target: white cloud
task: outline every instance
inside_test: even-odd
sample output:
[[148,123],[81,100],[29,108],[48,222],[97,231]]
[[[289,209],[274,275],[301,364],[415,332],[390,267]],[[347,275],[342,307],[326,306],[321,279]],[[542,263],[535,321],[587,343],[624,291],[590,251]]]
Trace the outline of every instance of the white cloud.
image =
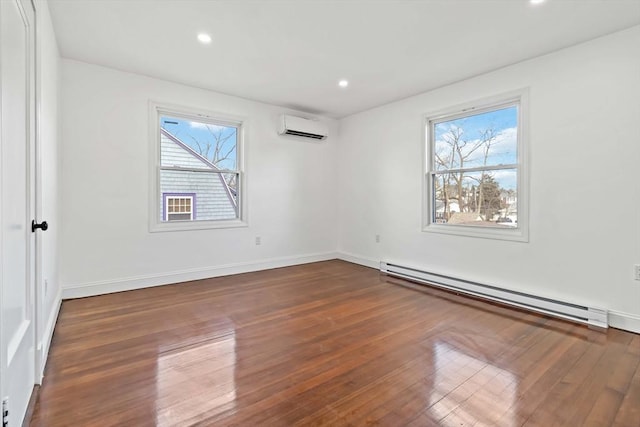
[[517,143],[517,127],[507,128],[502,130],[496,137],[496,143],[505,144],[511,146],[516,147]]
[[[487,166],[493,165],[517,163],[517,142],[518,132],[517,127],[503,129],[497,134],[491,146],[488,159]],[[461,151],[464,158],[464,168],[484,166],[485,162],[485,146],[478,147],[480,139],[468,140]],[[439,157],[448,167],[455,168],[460,167],[458,156],[452,152],[452,147],[445,140],[439,139],[435,145]],[[504,176],[505,182],[505,186],[509,188],[515,185],[515,181],[511,177]],[[455,161],[450,162],[452,153]],[[470,152],[474,147],[476,147],[476,151]]]
[[216,132],[221,131],[225,129],[225,128],[226,127],[217,125],[198,122],[189,122],[191,128],[202,129],[208,129],[213,132]]
[[516,189],[517,185],[517,174],[515,170],[508,169],[504,170],[499,170],[491,171],[491,174],[495,180],[499,183],[502,188],[507,189]]

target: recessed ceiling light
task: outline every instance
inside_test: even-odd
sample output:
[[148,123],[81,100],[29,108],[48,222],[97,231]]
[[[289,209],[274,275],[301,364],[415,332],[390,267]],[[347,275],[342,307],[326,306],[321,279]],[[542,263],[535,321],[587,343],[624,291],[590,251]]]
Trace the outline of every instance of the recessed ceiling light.
[[205,33],[199,33],[197,37],[200,42],[204,44],[208,44],[211,43],[212,39],[210,35]]
[[544,0],[530,0],[530,4],[535,5],[541,4],[542,3],[546,1]]
[[348,87],[349,83],[347,80],[343,79],[339,81],[338,84],[339,87],[344,88]]

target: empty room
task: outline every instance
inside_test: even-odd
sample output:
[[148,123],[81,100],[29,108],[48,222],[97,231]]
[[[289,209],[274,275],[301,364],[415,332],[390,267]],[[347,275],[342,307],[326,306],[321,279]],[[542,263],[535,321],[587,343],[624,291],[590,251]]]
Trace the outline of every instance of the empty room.
[[640,427],[640,0],[0,0],[0,391],[3,426],[599,426]]

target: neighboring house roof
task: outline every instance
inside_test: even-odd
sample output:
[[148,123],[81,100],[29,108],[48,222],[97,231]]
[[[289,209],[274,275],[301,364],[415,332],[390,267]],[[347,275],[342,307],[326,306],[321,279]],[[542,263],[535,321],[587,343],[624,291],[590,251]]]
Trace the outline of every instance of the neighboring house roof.
[[453,224],[466,224],[483,220],[477,213],[471,212],[454,212],[448,221],[448,223]]
[[[161,135],[164,136],[183,150],[204,166],[213,170],[219,171],[222,170],[215,165],[188,145],[183,142],[165,129],[161,127]],[[237,208],[237,200],[233,197],[236,193],[235,190],[231,189],[228,185],[222,174],[217,174],[219,177],[224,187],[230,202]],[[165,166],[170,166],[181,167],[181,165],[162,165]]]
[[[457,200],[453,199],[453,201],[449,201],[449,212],[459,212],[460,210]],[[435,204],[436,212],[441,213],[445,212],[445,206],[443,201],[441,200],[436,200]]]
[[197,152],[192,148],[163,128],[161,128],[161,133],[179,146],[186,151],[195,158],[206,166],[212,169],[217,170],[221,170],[206,158]]

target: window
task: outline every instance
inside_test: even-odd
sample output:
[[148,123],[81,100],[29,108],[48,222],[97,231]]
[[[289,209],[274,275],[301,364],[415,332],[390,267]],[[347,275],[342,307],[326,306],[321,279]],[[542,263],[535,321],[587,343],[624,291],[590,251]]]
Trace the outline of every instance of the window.
[[525,92],[517,95],[490,100],[428,116],[426,127],[425,230],[453,234],[526,241],[528,237],[527,217],[524,127]]
[[182,108],[172,108],[151,104],[152,113],[151,170],[153,174],[150,205],[150,231],[230,227],[246,225],[243,221],[243,203],[245,199],[241,166],[243,124],[241,120],[226,118],[212,114],[192,111]]
[[195,218],[194,205],[194,195],[170,195],[164,192],[163,197],[165,201],[164,206],[164,211],[165,213],[164,217],[166,221],[183,221],[192,220]]

